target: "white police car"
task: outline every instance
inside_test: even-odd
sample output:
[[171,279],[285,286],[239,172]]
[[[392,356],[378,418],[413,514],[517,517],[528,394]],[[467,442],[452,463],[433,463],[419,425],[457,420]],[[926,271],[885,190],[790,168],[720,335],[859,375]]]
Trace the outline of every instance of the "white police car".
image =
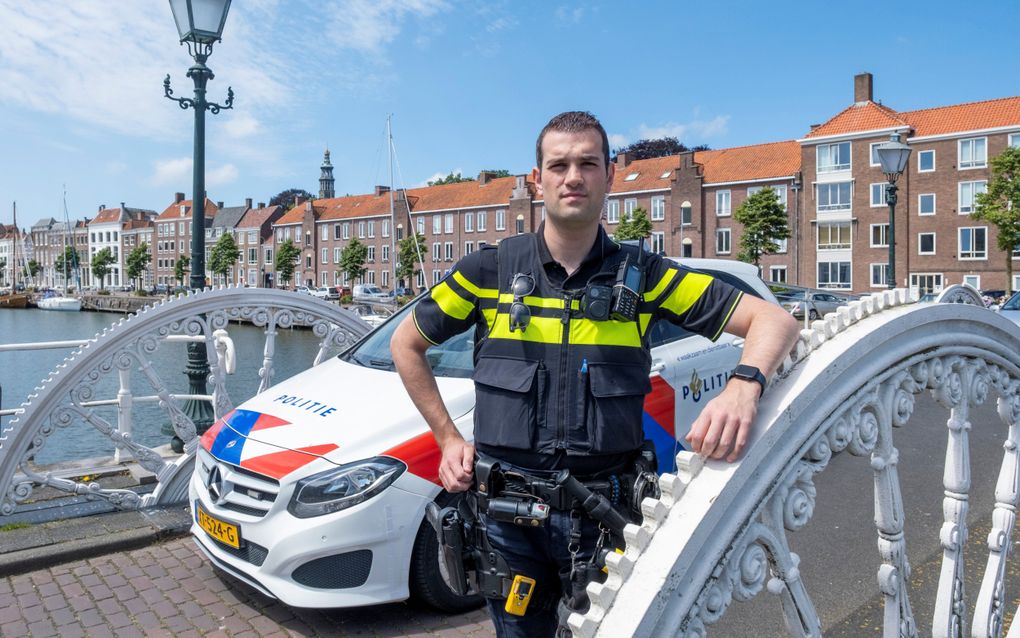
[[[391,335],[411,304],[340,356],[293,377],[242,404],[202,435],[189,492],[195,518],[192,531],[198,544],[214,565],[270,596],[296,607],[332,608],[386,603],[414,596],[439,609],[457,611],[479,605],[479,599],[458,597],[441,581],[434,533],[423,517],[427,502],[448,499],[437,479],[439,452],[431,433],[403,389],[388,352]],[[662,471],[672,470],[676,452],[703,404],[720,392],[738,359],[743,341],[725,334],[715,343],[660,321],[651,334],[653,346],[652,389],[645,399],[644,420],[645,436],[655,442]],[[448,411],[463,434],[471,439],[473,402],[471,331],[427,351]],[[701,270],[775,303],[775,299],[750,264],[719,260],[683,260],[684,265]]]

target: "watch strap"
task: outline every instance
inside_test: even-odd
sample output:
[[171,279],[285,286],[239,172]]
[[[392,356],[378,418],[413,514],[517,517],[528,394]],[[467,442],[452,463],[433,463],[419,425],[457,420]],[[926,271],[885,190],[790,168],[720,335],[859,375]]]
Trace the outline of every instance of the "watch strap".
[[761,388],[760,396],[763,395],[767,384],[767,380],[759,368],[744,364],[738,364],[732,372],[732,376],[740,379],[757,382]]

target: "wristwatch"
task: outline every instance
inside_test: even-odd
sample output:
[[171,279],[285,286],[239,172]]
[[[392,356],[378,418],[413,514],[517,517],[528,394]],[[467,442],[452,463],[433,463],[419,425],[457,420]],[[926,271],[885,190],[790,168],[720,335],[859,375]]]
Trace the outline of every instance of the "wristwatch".
[[738,364],[731,373],[731,378],[733,377],[744,380],[757,382],[761,386],[761,391],[759,396],[763,395],[766,387],[767,381],[761,370],[756,367],[744,364]]

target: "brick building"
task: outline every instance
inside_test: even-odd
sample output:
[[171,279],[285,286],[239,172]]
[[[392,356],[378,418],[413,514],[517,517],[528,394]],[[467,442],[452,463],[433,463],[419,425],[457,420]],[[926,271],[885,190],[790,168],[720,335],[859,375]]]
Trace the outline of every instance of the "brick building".
[[[178,281],[174,272],[177,260],[184,256],[190,256],[192,201],[185,199],[183,193],[177,192],[173,201],[156,219],[155,248],[152,254],[156,284],[171,286],[180,284],[187,285],[189,275],[185,274],[184,281]],[[205,222],[206,228],[211,228],[218,208],[215,203],[205,197],[204,206]]]
[[282,217],[285,211],[279,206],[267,206],[260,202],[256,208],[252,208],[248,199],[248,209],[235,228],[237,242],[241,253],[235,270],[236,274],[235,285],[244,285],[254,287],[272,287],[274,269],[273,236],[272,225]]

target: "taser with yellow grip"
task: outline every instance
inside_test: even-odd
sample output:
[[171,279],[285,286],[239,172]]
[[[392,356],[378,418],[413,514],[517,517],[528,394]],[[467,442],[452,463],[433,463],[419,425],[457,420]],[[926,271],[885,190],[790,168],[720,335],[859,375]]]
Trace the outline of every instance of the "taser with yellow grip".
[[510,614],[520,616],[524,615],[533,593],[534,587],[536,581],[532,578],[518,574],[514,578],[510,588],[510,592],[504,607],[505,611]]

